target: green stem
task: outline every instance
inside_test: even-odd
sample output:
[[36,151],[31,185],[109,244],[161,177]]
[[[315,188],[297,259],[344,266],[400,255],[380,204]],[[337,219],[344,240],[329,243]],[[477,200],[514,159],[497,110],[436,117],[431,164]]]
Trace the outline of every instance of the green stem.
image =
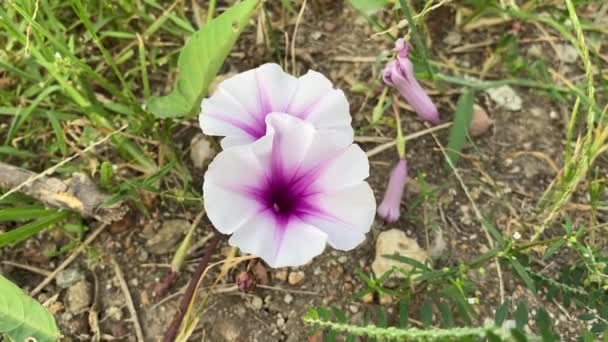
[[434,74],[430,65],[429,60],[429,55],[420,33],[417,28],[417,24],[413,18],[412,11],[407,0],[399,0],[402,10],[407,20],[412,34],[412,38],[416,47],[418,51],[420,51],[422,61],[432,81],[436,80],[435,79]]
[[216,0],[210,0],[208,10],[207,20],[207,24],[213,19],[215,11],[216,5]]
[[405,159],[406,147],[406,140],[404,139],[399,112],[396,99],[393,99],[393,110],[395,117],[397,133],[396,142],[396,146],[398,154],[400,159]]

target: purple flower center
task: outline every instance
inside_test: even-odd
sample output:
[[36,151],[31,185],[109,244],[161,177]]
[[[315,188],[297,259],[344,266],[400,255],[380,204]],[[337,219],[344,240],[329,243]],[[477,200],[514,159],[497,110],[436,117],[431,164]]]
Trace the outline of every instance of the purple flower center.
[[272,208],[276,215],[287,217],[296,212],[298,208],[305,201],[294,192],[289,183],[279,180],[270,183],[264,192],[262,200],[266,208]]

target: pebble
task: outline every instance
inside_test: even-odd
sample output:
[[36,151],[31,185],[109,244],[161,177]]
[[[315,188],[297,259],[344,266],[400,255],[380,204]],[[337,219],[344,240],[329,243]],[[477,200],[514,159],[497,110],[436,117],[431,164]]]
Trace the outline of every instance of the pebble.
[[359,310],[359,308],[355,305],[350,305],[349,307],[349,311],[353,313],[357,313]]
[[437,230],[434,237],[433,241],[429,249],[429,253],[432,259],[437,259],[443,256],[447,248],[447,244],[443,235],[443,233],[441,230]]
[[374,297],[373,293],[366,293],[361,299],[362,302],[368,304],[372,303],[374,299]]
[[507,85],[502,85],[504,86],[494,88],[490,88],[486,90],[486,92],[492,100],[494,102],[500,107],[502,107],[510,111],[517,111],[521,110],[522,106],[522,100],[515,91],[511,87]]
[[458,33],[453,31],[450,31],[443,40],[444,43],[451,46],[459,45],[460,44],[462,40],[462,36]]
[[[415,240],[408,238],[403,231],[396,229],[392,229],[380,233],[377,238],[375,247],[376,249],[375,258],[371,266],[374,273],[377,277],[381,277],[385,273],[395,267],[400,268],[407,271],[413,267],[408,264],[386,258],[382,255],[393,255],[395,254],[408,257],[423,263],[429,258],[427,252],[419,246]],[[404,278],[405,276],[399,272],[394,272],[390,277],[397,278]]]
[[275,278],[280,281],[283,282],[287,280],[288,275],[288,271],[283,269],[284,270],[280,270],[275,273]]
[[563,62],[566,63],[571,64],[576,62],[579,56],[577,49],[572,46],[573,45],[567,44],[555,44],[556,51],[558,59]]
[[67,306],[67,310],[72,314],[76,315],[82,312],[88,308],[92,301],[91,290],[91,286],[84,280],[82,280],[68,288],[66,296]]
[[73,268],[67,269],[62,271],[57,274],[56,279],[57,286],[64,288],[68,288],[78,282],[85,279],[84,274],[77,269]]
[[215,149],[210,141],[206,139],[204,135],[199,133],[192,138],[190,145],[190,157],[193,163],[194,167],[198,169],[202,169],[217,153],[216,149]]
[[146,243],[148,251],[153,254],[160,255],[174,251],[177,244],[189,229],[191,225],[189,221],[182,219],[171,219],[163,222],[162,226],[159,231],[154,234]]
[[481,135],[485,133],[493,124],[493,120],[489,118],[487,113],[484,108],[476,104],[475,103],[472,115],[471,122],[469,129],[469,133],[472,137],[476,137]]
[[223,339],[223,341],[230,342],[234,342],[241,341],[241,330],[238,325],[234,320],[220,320],[215,326],[219,334]]
[[251,304],[253,308],[253,309],[258,310],[262,309],[263,305],[263,301],[260,297],[254,296],[251,300]]
[[276,323],[279,329],[283,330],[285,326],[285,318],[280,314],[278,314]]
[[287,304],[291,304],[292,303],[294,298],[293,297],[290,293],[286,294],[284,298],[284,302]]
[[305,273],[302,271],[293,271],[291,272],[290,272],[288,277],[288,281],[290,285],[298,285],[302,283],[304,281],[305,277]]
[[348,261],[348,257],[344,255],[342,257],[341,255],[338,259],[338,262],[342,264],[346,263]]
[[394,300],[395,299],[391,296],[386,294],[380,294],[379,301],[380,304],[383,305],[389,305],[393,304]]
[[115,321],[119,321],[122,320],[123,316],[123,312],[121,308],[115,306],[111,306],[106,310],[106,314],[108,318]]

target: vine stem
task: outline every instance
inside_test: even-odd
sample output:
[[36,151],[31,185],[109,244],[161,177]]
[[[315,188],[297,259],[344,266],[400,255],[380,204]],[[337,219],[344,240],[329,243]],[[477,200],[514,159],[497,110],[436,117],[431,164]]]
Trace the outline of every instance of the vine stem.
[[210,241],[208,246],[196,269],[184,294],[180,306],[176,312],[174,317],[164,336],[163,341],[166,342],[174,342],[181,326],[186,312],[198,286],[201,277],[208,265],[211,258],[221,239],[222,235],[216,234]]

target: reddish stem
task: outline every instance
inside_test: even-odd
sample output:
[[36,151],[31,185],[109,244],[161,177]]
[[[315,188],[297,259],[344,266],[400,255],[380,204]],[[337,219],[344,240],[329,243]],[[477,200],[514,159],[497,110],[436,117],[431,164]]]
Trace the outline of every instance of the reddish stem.
[[221,239],[221,235],[216,233],[216,235],[212,238],[191,279],[182,299],[180,306],[176,312],[174,317],[170,325],[165,334],[163,341],[166,342],[174,342],[181,326],[186,312],[191,301],[196,291],[199,281],[211,258]]

